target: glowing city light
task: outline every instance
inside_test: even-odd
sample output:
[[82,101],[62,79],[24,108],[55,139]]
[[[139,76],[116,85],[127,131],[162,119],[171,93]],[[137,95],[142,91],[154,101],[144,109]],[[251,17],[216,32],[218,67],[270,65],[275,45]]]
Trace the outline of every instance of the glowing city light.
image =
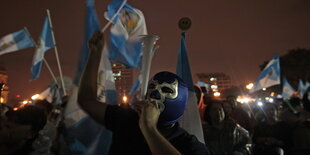
[[122,98],[124,103],[127,103],[127,99],[128,100],[127,96],[123,96],[123,98]]
[[216,97],[219,97],[221,95],[220,92],[215,92],[212,94]]
[[246,85],[246,88],[250,90],[251,89],[255,86],[254,85],[253,83],[248,83],[250,84]]
[[236,100],[237,100],[237,102],[243,103],[247,103],[255,101],[255,99],[248,96],[238,96]]
[[217,89],[219,87],[216,85],[211,85],[212,90],[213,89]]
[[268,101],[271,103],[275,102],[274,101],[273,97],[272,99],[271,97]]
[[257,104],[257,105],[261,107],[262,105],[263,107],[263,102],[262,101],[258,101]]
[[39,94],[36,94],[32,96],[31,99],[34,100],[38,99],[40,96]]

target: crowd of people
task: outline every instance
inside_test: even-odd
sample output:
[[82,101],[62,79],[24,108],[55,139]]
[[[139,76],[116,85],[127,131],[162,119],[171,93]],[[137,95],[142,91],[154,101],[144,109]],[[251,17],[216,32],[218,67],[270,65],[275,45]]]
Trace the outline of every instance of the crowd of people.
[[[78,104],[86,113],[100,124],[113,133],[111,145],[109,151],[102,154],[184,154],[193,155],[197,154],[212,155],[291,155],[305,155],[310,154],[310,113],[309,88],[301,99],[295,95],[289,101],[277,100],[272,103],[265,102],[263,106],[251,106],[237,102],[233,95],[221,100],[211,98],[195,84],[195,90],[197,97],[197,106],[200,114],[205,143],[200,142],[195,136],[190,134],[180,126],[178,122],[182,117],[187,104],[188,90],[186,83],[174,73],[166,72],[159,72],[150,79],[145,99],[134,102],[130,106],[108,105],[97,100],[97,75],[103,44],[103,34],[97,31],[89,42],[90,54],[89,59],[82,77],[78,94]],[[36,101],[33,105],[29,105],[18,109],[14,109],[1,103],[0,132],[0,153],[4,155],[9,154],[61,154],[68,154],[68,144],[66,140],[66,128],[64,121],[63,111],[66,107],[68,96],[65,96],[60,104],[55,105],[45,100]]]

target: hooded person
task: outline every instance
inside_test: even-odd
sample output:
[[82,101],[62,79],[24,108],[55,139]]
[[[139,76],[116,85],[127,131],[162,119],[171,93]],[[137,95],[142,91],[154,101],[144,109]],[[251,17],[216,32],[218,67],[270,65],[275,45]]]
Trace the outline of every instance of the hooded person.
[[158,73],[149,81],[148,88],[145,100],[139,101],[132,104],[131,108],[126,108],[116,105],[110,105],[97,101],[97,85],[96,80],[98,75],[97,74],[102,48],[102,42],[103,34],[97,31],[89,41],[89,47],[91,52],[81,81],[78,98],[78,102],[82,109],[98,122],[113,132],[112,142],[109,154],[192,154],[208,154],[208,150],[203,143],[199,142],[195,136],[189,134],[183,129],[177,123],[183,114],[187,103],[188,91],[187,87],[183,80],[173,73],[167,72],[162,72]]

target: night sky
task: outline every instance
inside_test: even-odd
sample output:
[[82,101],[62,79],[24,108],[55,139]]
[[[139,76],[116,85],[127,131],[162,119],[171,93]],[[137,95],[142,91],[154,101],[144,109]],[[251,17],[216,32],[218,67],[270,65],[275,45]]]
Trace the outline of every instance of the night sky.
[[[194,80],[197,80],[196,73],[205,72],[223,72],[231,76],[233,84],[237,85],[254,81],[260,72],[259,67],[264,61],[269,60],[277,53],[284,55],[289,49],[300,48],[310,48],[310,0],[258,0],[254,1],[244,0],[156,0],[129,0],[129,4],[141,10],[144,14],[147,23],[148,33],[157,35],[161,38],[157,43],[160,47],[153,60],[151,74],[164,70],[176,72],[177,55],[181,34],[177,24],[180,17],[189,17],[192,21],[192,27],[187,32],[187,42],[188,54]],[[1,21],[0,32],[0,37],[27,27],[33,38],[37,40],[41,31],[46,13],[46,8],[50,10],[63,73],[67,76],[73,77],[75,73],[83,37],[85,9],[85,0],[2,0],[0,7],[0,17]],[[46,67],[43,68],[40,78],[30,82],[31,73],[30,69],[35,48],[23,50],[0,56],[0,61],[8,69],[10,97],[18,93],[27,98],[46,89],[52,79]],[[107,23],[103,15],[110,0],[96,0],[97,13],[102,27]],[[52,67],[53,71],[58,75],[56,60],[54,50],[46,52],[45,57]]]

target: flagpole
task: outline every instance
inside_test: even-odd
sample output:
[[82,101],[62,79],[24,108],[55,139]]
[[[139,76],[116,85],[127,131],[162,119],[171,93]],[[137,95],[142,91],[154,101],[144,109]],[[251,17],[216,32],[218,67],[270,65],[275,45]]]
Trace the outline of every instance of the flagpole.
[[112,22],[116,16],[120,13],[121,9],[123,8],[127,1],[128,0],[124,0],[123,2],[117,11],[113,16],[104,27],[105,28],[102,28],[101,32],[104,33],[105,31]]
[[60,75],[61,80],[62,88],[64,92],[64,96],[65,96],[67,95],[64,83],[63,76],[59,60],[58,52],[56,43],[53,30],[52,23],[49,10],[47,8],[47,13],[50,24],[51,30],[53,41],[55,45],[54,50],[55,48],[55,53],[58,67]]
[[56,83],[57,83],[57,82],[56,78],[49,65],[46,59],[44,57],[43,59],[45,64],[52,76],[52,77]]

